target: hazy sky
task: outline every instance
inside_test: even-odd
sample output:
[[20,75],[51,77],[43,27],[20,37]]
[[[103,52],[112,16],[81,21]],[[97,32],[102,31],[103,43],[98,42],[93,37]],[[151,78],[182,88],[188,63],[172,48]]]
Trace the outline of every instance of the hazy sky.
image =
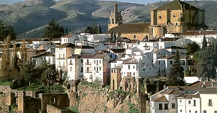
[[[149,3],[153,2],[160,1],[160,0],[116,0],[117,1],[125,2],[138,3],[144,4],[145,3]],[[23,1],[27,1],[25,0],[0,0],[0,4],[9,4]],[[115,0],[101,0],[104,1],[115,1]],[[162,1],[166,1],[164,0],[162,0]]]

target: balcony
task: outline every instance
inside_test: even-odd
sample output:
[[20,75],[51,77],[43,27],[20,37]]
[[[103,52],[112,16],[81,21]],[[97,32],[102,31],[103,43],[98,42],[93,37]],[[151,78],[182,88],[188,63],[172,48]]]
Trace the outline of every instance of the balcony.
[[91,65],[91,63],[90,62],[86,62],[85,65]]

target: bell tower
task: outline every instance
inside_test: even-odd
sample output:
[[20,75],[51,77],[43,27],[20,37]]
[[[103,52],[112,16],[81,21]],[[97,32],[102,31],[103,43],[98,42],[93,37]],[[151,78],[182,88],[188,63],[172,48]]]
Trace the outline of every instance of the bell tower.
[[114,5],[114,11],[112,12],[111,13],[109,20],[108,27],[108,31],[112,28],[113,28],[120,25],[121,23],[122,25],[122,19],[121,12],[118,11],[118,6],[117,1]]

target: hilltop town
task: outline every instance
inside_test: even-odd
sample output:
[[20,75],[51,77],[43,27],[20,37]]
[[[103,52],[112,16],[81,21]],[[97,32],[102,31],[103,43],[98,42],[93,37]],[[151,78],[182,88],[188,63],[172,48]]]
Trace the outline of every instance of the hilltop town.
[[3,113],[217,113],[217,90],[216,71],[217,61],[216,57],[217,53],[217,30],[211,28],[205,24],[205,10],[192,5],[180,0],[175,0],[154,9],[150,9],[150,16],[151,22],[137,23],[125,23],[117,2],[114,5],[113,11],[110,13],[108,27],[106,33],[102,33],[101,26],[97,25],[88,26],[84,32],[71,34],[65,29],[55,20],[51,20],[48,24],[40,38],[33,38],[17,39],[12,26],[5,26],[1,21],[0,28],[1,37],[0,52],[0,112]]

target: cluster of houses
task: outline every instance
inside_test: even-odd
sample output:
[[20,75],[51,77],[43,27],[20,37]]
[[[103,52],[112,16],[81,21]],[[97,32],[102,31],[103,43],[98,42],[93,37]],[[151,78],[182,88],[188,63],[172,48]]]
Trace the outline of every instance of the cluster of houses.
[[[194,65],[192,57],[188,55],[186,48],[187,44],[194,42],[191,40],[197,40],[198,45],[201,45],[203,38],[199,36],[202,34],[198,32],[198,38],[195,33],[194,38],[189,38],[190,35],[184,34],[178,36],[177,34],[173,36],[170,33],[170,37],[159,39],[146,41],[132,40],[122,36],[121,41],[111,42],[111,37],[107,34],[96,34],[82,33],[78,35],[72,34],[60,38],[48,39],[27,39],[25,40],[27,48],[27,56],[29,60],[34,60],[37,66],[45,62],[55,66],[61,77],[67,80],[76,80],[83,79],[89,82],[99,81],[103,85],[111,84],[109,82],[110,80],[112,85],[113,84],[120,84],[116,82],[112,84],[112,82],[117,81],[115,78],[122,78],[126,76],[138,78],[151,77],[155,77],[160,76],[167,77],[169,73],[174,60],[173,58],[176,51],[179,51],[180,55],[180,62],[182,67],[186,70],[191,70],[191,66]],[[216,39],[217,35],[217,32],[214,32],[211,36],[206,37],[208,43],[212,41],[212,38]],[[13,41],[19,48],[22,42],[22,41],[19,39]],[[192,83],[198,80],[198,78],[193,80],[186,77],[186,82]],[[112,77],[113,73],[117,73],[118,71],[117,77]],[[203,32],[209,32],[208,30]]]
[[166,87],[161,91],[155,94],[150,97],[150,109],[151,113],[217,113],[217,83],[215,82],[196,82],[192,84],[191,84],[188,86],[170,86]]

